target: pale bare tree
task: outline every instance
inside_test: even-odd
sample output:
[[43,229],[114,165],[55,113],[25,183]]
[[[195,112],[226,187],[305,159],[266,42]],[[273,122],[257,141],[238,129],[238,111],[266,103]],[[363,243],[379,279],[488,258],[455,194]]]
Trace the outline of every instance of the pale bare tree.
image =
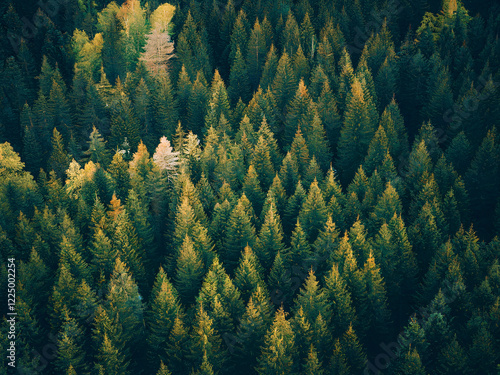
[[161,28],[154,28],[151,33],[147,35],[147,42],[145,48],[145,52],[142,54],[141,59],[152,74],[157,74],[163,70],[168,71],[168,62],[174,55],[174,44],[169,35],[166,31],[161,31]]

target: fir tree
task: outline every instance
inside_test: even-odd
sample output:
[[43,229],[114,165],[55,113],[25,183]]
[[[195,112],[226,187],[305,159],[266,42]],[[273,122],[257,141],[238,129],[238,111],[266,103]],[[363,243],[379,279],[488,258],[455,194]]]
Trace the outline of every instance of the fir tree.
[[283,237],[283,232],[279,215],[276,211],[276,208],[272,203],[267,211],[258,237],[255,243],[255,250],[256,254],[264,268],[266,270],[270,269],[272,261],[280,251],[282,254],[284,250]]
[[315,241],[319,232],[325,224],[327,219],[327,212],[326,205],[323,198],[323,195],[318,185],[318,183],[315,179],[311,185],[306,199],[300,211],[299,218],[311,242]]
[[246,211],[243,204],[241,198],[232,212],[229,219],[226,237],[224,241],[224,254],[223,259],[227,269],[231,272],[236,268],[240,253],[248,246],[253,247],[255,240],[255,229],[251,222],[251,220]]
[[258,360],[258,372],[265,374],[278,374],[284,371],[288,373],[293,373],[294,365],[294,354],[293,350],[295,345],[295,336],[289,321],[286,320],[286,316],[282,307],[276,313],[273,324],[266,335],[262,353]]
[[176,287],[180,294],[181,298],[185,304],[189,304],[193,303],[201,285],[203,273],[203,264],[198,255],[195,251],[191,239],[186,235],[185,239],[180,250],[177,260],[177,266]]
[[231,69],[228,93],[232,103],[235,105],[239,98],[246,103],[250,98],[250,89],[248,71],[246,63],[240,48],[240,46],[238,46]]
[[52,152],[49,161],[49,165],[51,169],[55,171],[58,177],[63,177],[65,172],[68,168],[70,161],[71,156],[67,154],[61,134],[60,134],[55,127],[53,131],[52,142]]

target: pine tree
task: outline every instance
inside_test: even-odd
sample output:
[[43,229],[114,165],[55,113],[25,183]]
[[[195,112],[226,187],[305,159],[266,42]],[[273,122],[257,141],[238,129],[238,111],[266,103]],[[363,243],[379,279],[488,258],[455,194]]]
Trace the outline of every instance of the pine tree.
[[[366,94],[365,89],[360,81],[354,78],[349,95],[343,124],[338,145],[339,168],[341,168],[344,181],[349,181],[365,155],[368,149],[369,143],[375,132],[375,125],[378,119],[374,117],[371,107],[374,106],[372,99]],[[358,142],[351,142],[354,138]]]
[[179,120],[178,102],[175,97],[171,81],[168,74],[162,74],[156,77],[156,90],[153,100],[153,108],[156,131],[154,135],[166,136],[167,138],[172,139]]
[[63,177],[66,170],[67,170],[71,160],[70,161],[71,156],[67,154],[61,134],[55,127],[53,131],[52,142],[52,149],[51,156],[49,160],[49,165],[51,169],[55,171],[58,177]]
[[307,198],[304,202],[299,215],[299,219],[304,227],[306,233],[311,242],[315,241],[320,231],[324,226],[328,217],[326,205],[323,198],[323,195],[318,185],[318,183],[315,179],[311,185],[308,193]]
[[26,169],[34,175],[37,175],[41,168],[43,164],[42,154],[42,150],[36,136],[34,129],[32,125],[24,127],[23,146],[23,152],[24,158],[26,165]]
[[257,372],[264,374],[279,374],[284,372],[294,374],[294,354],[293,350],[295,345],[295,336],[289,321],[286,320],[286,316],[282,307],[276,313],[273,324],[266,335],[262,353],[258,360],[258,364]]
[[409,349],[409,351],[405,354],[397,368],[395,374],[399,374],[404,375],[408,374],[423,375],[427,373],[423,365],[419,354],[416,348],[412,349],[414,350]]
[[[120,333],[116,336],[111,338],[111,345],[117,345],[126,359],[129,355],[138,359],[142,357],[140,347],[144,342],[144,330],[142,298],[139,292],[137,285],[130,275],[126,265],[117,258],[114,270],[110,280],[106,302],[108,316],[114,321]],[[106,347],[105,342],[102,347]]]
[[290,248],[282,254],[287,263],[296,267],[302,267],[307,268],[307,264],[313,261],[311,250],[311,248],[307,239],[307,235],[303,229],[298,219],[294,230],[291,236],[290,244],[291,244]]
[[267,191],[271,185],[274,177],[275,173],[271,160],[270,153],[271,150],[269,146],[268,142],[263,135],[260,135],[256,145],[253,152],[253,156],[251,160],[251,163],[255,169],[263,191]]
[[370,328],[367,333],[367,337],[373,337],[382,334],[387,331],[390,317],[390,312],[387,305],[387,300],[385,286],[382,276],[380,274],[380,268],[375,264],[375,260],[371,251],[363,269],[367,292],[367,308],[368,316],[372,317],[371,322],[368,324]]
[[281,168],[279,172],[279,177],[282,182],[286,192],[288,196],[292,196],[297,185],[299,178],[298,171],[298,167],[296,163],[296,160],[292,159],[291,153],[289,151],[283,160]]
[[146,37],[146,43],[144,47],[144,51],[141,55],[140,60],[144,62],[150,73],[157,74],[162,71],[169,71],[169,60],[175,55],[173,54],[174,48],[174,43],[172,42],[169,34],[165,32],[159,27],[153,27],[151,32]]
[[[219,125],[222,117],[228,120],[232,118],[231,113],[229,98],[225,85],[218,71],[216,70],[212,81],[207,110],[207,114],[205,118],[205,133],[211,126],[215,129],[219,129]],[[221,137],[223,132],[219,131]]]
[[231,69],[229,84],[228,94],[233,104],[236,104],[239,98],[245,103],[249,101],[250,97],[250,90],[249,77],[248,72],[247,65],[243,56],[240,46],[238,46]]
[[184,373],[188,371],[189,335],[182,321],[178,315],[174,320],[172,329],[167,341],[165,352],[168,368],[177,373]]
[[247,246],[253,247],[255,240],[255,229],[248,214],[245,209],[242,198],[240,199],[230,215],[226,236],[224,240],[224,255],[222,258],[229,272],[231,272],[236,268],[240,254],[245,248]]
[[260,214],[264,201],[264,193],[261,186],[257,172],[253,164],[252,163],[249,167],[243,183],[242,190],[243,192],[252,204],[252,206],[257,214]]
[[496,138],[496,130],[494,127],[486,136],[478,149],[465,178],[467,189],[471,198],[472,215],[475,223],[481,229],[480,233],[488,236],[492,235],[493,214],[495,205],[494,201],[500,182],[498,175],[498,162],[500,153]]
[[296,133],[290,148],[290,153],[293,163],[297,166],[297,170],[300,176],[304,176],[306,171],[309,164],[309,158],[310,156],[308,147],[306,141],[303,136],[299,126]]
[[[276,103],[278,111],[283,114],[285,113],[285,109],[292,99],[297,86],[296,85],[296,79],[288,53],[284,52],[280,58],[276,69],[276,73],[272,82],[272,91],[276,99]],[[266,70],[265,66],[264,70]]]
[[293,57],[293,65],[296,77],[297,80],[303,79],[307,82],[309,82],[310,69],[308,61],[305,56],[302,48],[300,44],[299,46]]
[[195,134],[200,135],[204,124],[209,96],[206,80],[201,71],[198,71],[196,79],[193,84],[187,103],[187,119],[189,127]]
[[288,267],[289,267],[289,262],[278,252],[274,260],[269,274],[268,281],[269,288],[271,295],[271,300],[275,305],[279,305],[283,303],[290,304],[292,284],[290,271]]
[[310,128],[313,121],[315,108],[303,79],[300,79],[299,85],[294,97],[289,106],[285,128],[284,138],[286,147],[292,143],[293,137],[299,128],[303,130],[307,133]]
[[268,41],[265,37],[260,23],[257,18],[249,37],[247,49],[248,72],[250,87],[254,92],[257,89],[264,65]]
[[204,308],[214,321],[214,326],[220,334],[229,333],[236,327],[237,320],[243,313],[244,307],[239,290],[235,286],[232,280],[228,275],[216,256],[214,259],[204,279],[203,284],[198,299],[203,304]]
[[350,366],[348,365],[345,353],[345,349],[343,349],[339,339],[337,338],[334,343],[333,353],[330,359],[330,368],[332,372],[341,375],[346,375],[350,373]]
[[180,33],[177,39],[176,50],[176,55],[180,62],[185,65],[185,69],[191,80],[195,79],[197,71],[201,70],[206,77],[210,77],[212,70],[208,48],[208,43],[206,39],[206,33],[202,25],[197,25],[195,20],[192,15],[189,9],[188,13]]
[[272,203],[266,213],[264,221],[258,237],[255,243],[255,252],[265,270],[270,269],[272,261],[280,251],[282,254],[284,250],[283,237],[283,232],[279,215],[276,210],[277,209]]
[[241,293],[243,301],[248,301],[252,294],[260,287],[264,291],[266,287],[262,275],[262,267],[258,259],[253,252],[251,248],[246,246],[240,258],[238,267],[235,272],[234,283]]
[[469,165],[472,158],[472,152],[470,143],[467,137],[463,131],[455,136],[448,147],[445,152],[447,160],[452,163],[454,168],[459,175],[463,176],[467,169]]
[[363,168],[367,174],[372,174],[377,167],[381,165],[386,155],[389,150],[388,145],[388,141],[387,136],[384,129],[382,125],[380,125],[369,145],[368,152],[363,164]]
[[351,324],[347,330],[343,335],[341,340],[341,344],[342,348],[345,353],[346,361],[351,370],[356,373],[360,373],[364,369],[366,361],[366,355],[364,352],[363,348],[359,342],[356,334]]
[[273,43],[271,45],[265,59],[265,63],[260,81],[260,86],[264,92],[265,91],[272,87],[277,71],[279,60]]
[[140,133],[139,124],[135,115],[132,110],[132,106],[129,99],[124,94],[118,101],[118,102],[112,113],[111,120],[111,142],[114,147],[118,147],[122,145],[126,139],[132,149],[135,149],[138,145],[140,141]]
[[186,235],[185,239],[180,250],[177,262],[176,287],[180,294],[181,298],[185,304],[192,304],[201,286],[204,266],[198,254],[194,251],[192,240]]
[[65,317],[65,321],[63,324],[58,342],[58,355],[56,361],[56,366],[59,371],[63,372],[71,367],[76,374],[76,371],[84,373],[88,370],[88,366],[85,362],[85,353],[80,345],[83,338],[83,331],[76,322],[75,319],[71,318],[66,311]]
[[212,366],[216,366],[216,371],[223,367],[226,361],[225,354],[222,350],[222,346],[221,339],[218,332],[213,329],[213,320],[208,315],[201,304],[197,309],[196,318],[191,336],[190,350],[191,350],[190,356],[192,359],[192,363],[200,366],[204,357],[207,359]]
[[153,363],[149,366],[152,368],[157,368],[160,360],[162,365],[165,358],[164,351],[169,335],[173,328],[175,319],[181,312],[178,294],[168,279],[162,268],[160,268],[155,280],[150,298],[151,302],[150,308],[146,317],[146,324],[148,331],[147,339],[148,345],[148,357]]
[[234,346],[235,354],[238,359],[237,364],[238,371],[251,373],[257,364],[257,359],[261,351],[263,345],[266,332],[271,322],[272,316],[272,308],[268,296],[262,288],[258,287],[251,296],[249,300],[245,311],[241,318],[237,333],[237,340],[241,345]]

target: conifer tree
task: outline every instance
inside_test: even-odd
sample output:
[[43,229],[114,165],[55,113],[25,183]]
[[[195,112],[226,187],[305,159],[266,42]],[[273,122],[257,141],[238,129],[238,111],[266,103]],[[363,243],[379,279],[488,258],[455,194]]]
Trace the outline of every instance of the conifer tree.
[[269,270],[271,266],[272,261],[280,251],[282,254],[284,250],[283,237],[283,232],[279,215],[276,210],[275,206],[271,204],[267,212],[258,237],[255,243],[255,252],[265,270]]
[[243,313],[244,307],[239,290],[234,285],[232,280],[228,275],[216,256],[204,279],[203,284],[198,299],[203,304],[204,308],[214,321],[214,327],[216,327],[220,334],[232,332],[230,331],[236,327],[237,320]]
[[267,191],[271,185],[275,174],[274,168],[271,159],[270,152],[271,150],[269,146],[268,141],[261,134],[256,144],[253,152],[253,156],[251,162],[258,176],[262,190]]
[[[206,117],[205,118],[205,131],[211,127],[218,129],[222,116],[227,120],[232,119],[228,93],[225,85],[218,71],[216,69],[212,82],[210,91]],[[219,135],[223,136],[221,131]]]
[[166,136],[167,138],[172,139],[179,120],[178,113],[178,103],[174,95],[172,84],[168,74],[162,74],[156,77],[156,90],[153,101],[154,114],[154,119],[156,123],[156,135]]
[[[290,58],[288,53],[284,52],[281,56],[277,64],[276,73],[272,82],[272,91],[275,98],[278,111],[283,114],[285,113],[285,109],[292,99],[297,86],[296,85],[296,79]],[[264,72],[265,74],[266,67],[265,66]]]
[[298,171],[298,167],[296,163],[296,160],[292,159],[291,153],[289,151],[283,159],[280,171],[279,172],[279,177],[283,184],[285,190],[288,196],[293,195],[299,179]]
[[252,372],[257,364],[257,359],[261,351],[263,345],[266,332],[271,322],[272,316],[272,307],[265,291],[261,288],[257,287],[250,297],[244,313],[241,318],[237,333],[237,338],[240,345],[235,346],[234,353],[238,360],[237,368],[243,372]]
[[260,214],[264,201],[264,193],[261,187],[259,177],[255,168],[252,163],[249,167],[243,183],[242,190],[243,192],[251,203],[256,213],[256,214]]
[[248,245],[243,251],[239,261],[239,265],[235,272],[234,283],[241,293],[243,301],[248,301],[252,294],[259,288],[264,291],[266,287],[262,275],[262,266],[250,247]]
[[138,146],[140,139],[140,131],[138,122],[133,112],[130,100],[124,95],[119,99],[111,117],[111,142],[114,147],[118,147],[122,145],[126,139],[133,150]]
[[243,56],[240,46],[238,46],[231,69],[229,84],[228,94],[233,104],[236,104],[239,98],[246,103],[250,98],[250,88],[248,72],[247,65]]
[[300,176],[304,176],[306,171],[309,164],[309,159],[310,155],[307,143],[302,134],[300,127],[299,127],[296,132],[290,149],[290,153],[293,163],[297,166],[297,170]]
[[318,183],[315,179],[311,185],[306,199],[300,211],[299,218],[311,243],[315,241],[320,231],[325,225],[327,218],[327,209],[323,197],[323,195],[318,185]]
[[197,252],[194,250],[192,240],[186,235],[178,256],[177,261],[176,288],[179,291],[181,298],[186,305],[192,304],[201,286],[204,266]]
[[126,375],[130,373],[128,368],[129,364],[125,357],[124,353],[120,352],[109,338],[107,334],[104,334],[102,345],[99,349],[97,356],[98,360],[95,370],[100,374],[108,374],[115,375],[122,374]]
[[48,163],[50,168],[55,171],[58,177],[63,177],[66,170],[67,170],[70,163],[70,155],[68,155],[65,149],[63,138],[55,127],[53,131],[52,142],[52,150],[50,158]]
[[364,267],[364,275],[367,291],[367,310],[368,316],[372,317],[369,326],[369,330],[367,333],[367,337],[372,337],[383,334],[387,330],[390,317],[390,312],[387,305],[387,300],[384,280],[380,274],[380,269],[376,264],[372,253],[370,253]]
[[32,125],[24,127],[23,146],[23,152],[24,158],[26,165],[26,169],[34,175],[38,173],[43,165],[42,150],[36,136],[34,129]]
[[334,342],[333,348],[333,352],[329,363],[331,371],[340,375],[346,375],[350,373],[350,367],[348,363],[345,355],[345,351],[342,346],[338,337]]
[[284,310],[281,307],[276,313],[273,323],[266,335],[262,353],[258,360],[258,365],[257,372],[264,374],[278,374],[284,372],[294,374],[294,356],[295,336],[290,324],[286,317]]
[[[374,118],[373,112],[370,108],[373,104],[372,98],[366,96],[365,88],[359,80],[354,78],[346,107],[346,111],[337,149],[338,157],[338,164],[342,172],[343,181],[348,182],[353,176],[355,171],[361,163],[368,149],[369,143],[375,132],[375,128],[378,118]],[[356,138],[356,142],[351,141]]]
[[343,350],[345,353],[346,361],[349,367],[356,373],[360,373],[364,369],[366,361],[366,355],[363,348],[359,342],[359,341],[357,336],[351,324],[348,329],[344,334],[340,342]]
[[165,352],[168,368],[175,372],[182,373],[190,370],[188,366],[189,346],[189,334],[178,314],[174,320],[172,329],[167,341]]
[[247,246],[253,247],[255,240],[255,229],[247,212],[245,209],[242,199],[240,199],[230,215],[226,236],[224,243],[224,255],[222,258],[229,272],[231,272],[236,268],[240,254],[245,248]]
[[209,95],[207,88],[207,82],[201,71],[198,71],[196,78],[192,86],[191,93],[187,101],[187,119],[189,127],[193,132],[194,134],[201,135],[201,131],[203,127],[204,121],[206,114],[207,106]]
[[253,92],[257,89],[265,61],[268,41],[266,39],[258,19],[257,18],[249,37],[247,49],[248,72],[250,87]]
[[276,75],[279,60],[277,54],[274,44],[271,44],[266,56],[263,70],[260,81],[260,86],[263,91],[265,91],[270,88],[271,88]]
[[289,106],[288,110],[287,119],[284,136],[285,138],[285,145],[288,146],[292,141],[295,134],[300,127],[302,129],[307,133],[313,121],[314,113],[315,108],[306,86],[304,80],[300,79],[299,85],[294,97]]
[[296,267],[301,267],[309,262],[312,262],[312,257],[311,248],[308,241],[307,236],[301,225],[298,219],[294,230],[292,233],[290,243],[291,245],[289,249],[282,254],[287,263]]
[[155,280],[152,291],[150,308],[146,317],[146,324],[148,331],[147,339],[148,345],[148,357],[152,361],[151,368],[157,368],[160,360],[162,364],[165,357],[164,352],[168,338],[173,327],[175,319],[181,312],[178,293],[171,284],[162,268],[160,268]]
[[492,128],[485,137],[477,151],[465,178],[471,199],[472,216],[484,235],[489,236],[494,232],[492,232],[493,214],[495,205],[494,200],[495,192],[497,192],[500,181],[498,177],[498,162],[500,153],[495,128]]
[[56,366],[59,371],[63,372],[71,367],[75,373],[78,371],[83,373],[88,370],[88,366],[85,362],[85,353],[80,345],[83,338],[83,331],[76,322],[75,319],[71,318],[66,311],[65,320],[61,329],[61,333],[58,342],[58,353],[56,361]]

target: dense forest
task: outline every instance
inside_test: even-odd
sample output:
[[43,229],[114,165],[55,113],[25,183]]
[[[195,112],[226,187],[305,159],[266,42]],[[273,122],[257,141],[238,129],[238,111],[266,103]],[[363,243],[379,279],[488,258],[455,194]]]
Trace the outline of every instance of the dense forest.
[[[125,375],[299,374],[320,375],[374,374],[421,375],[500,374],[500,4],[492,0],[178,0],[164,5],[157,0],[9,0],[0,2],[0,279],[3,294],[0,346],[3,356],[0,374]],[[15,303],[7,302],[7,292],[15,282]]]

